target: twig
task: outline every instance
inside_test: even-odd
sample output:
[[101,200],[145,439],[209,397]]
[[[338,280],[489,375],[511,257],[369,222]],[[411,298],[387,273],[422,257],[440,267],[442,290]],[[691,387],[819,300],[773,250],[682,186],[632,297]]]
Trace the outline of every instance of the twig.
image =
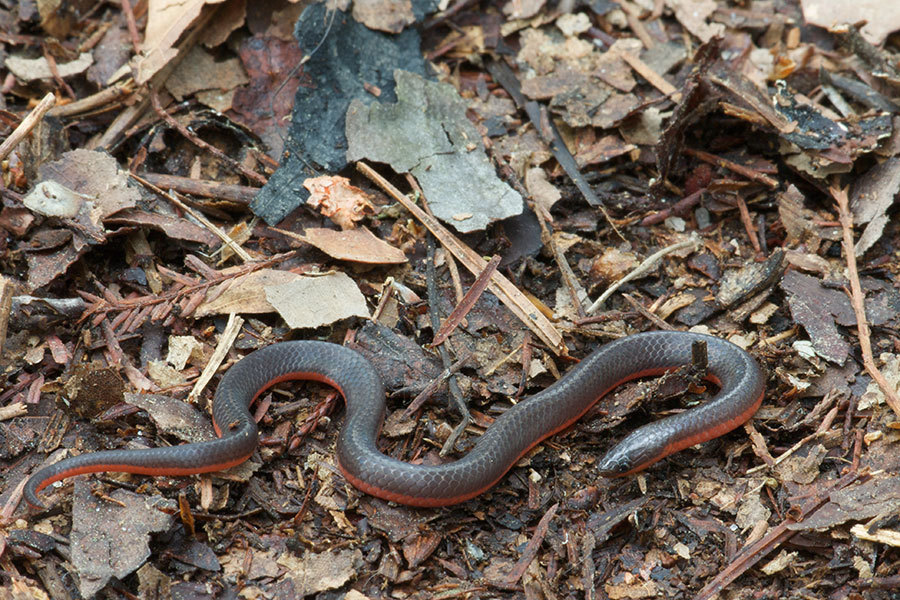
[[228,235],[199,212],[195,211],[175,196],[166,192],[139,176],[133,173],[129,173],[131,177],[149,189],[165,198],[186,212],[203,225],[219,238],[237,255],[245,262],[252,262],[254,259],[248,252],[239,245]]
[[637,299],[628,294],[623,294],[623,298],[639,313],[658,327],[663,330],[674,330],[675,328],[643,306]]
[[437,346],[443,343],[455,329],[481,296],[500,262],[501,256],[495,255],[475,281],[462,299],[447,317],[435,335],[431,345]]
[[637,267],[621,279],[612,285],[588,308],[587,313],[592,314],[601,308],[603,304],[619,287],[632,280],[640,277],[654,267],[657,262],[664,256],[670,253],[686,248],[695,248],[699,246],[701,242],[698,236],[692,236],[690,239],[668,246],[654,253],[646,259]]
[[872,352],[869,327],[866,317],[864,305],[864,297],[859,280],[853,240],[853,222],[849,207],[846,188],[840,188],[836,183],[831,186],[830,191],[838,206],[839,216],[843,233],[843,247],[846,260],[851,292],[851,302],[856,316],[859,342],[865,369],[884,393],[886,402],[895,413],[900,418],[900,399],[875,364]]
[[753,425],[752,420],[744,423],[744,428],[750,439],[753,451],[768,467],[775,467],[775,461],[768,449],[764,438]]
[[596,546],[596,539],[591,531],[585,531],[583,534],[581,547],[582,563],[581,575],[583,588],[585,591],[585,600],[596,600],[597,596],[597,586],[595,585],[596,567],[593,557],[594,550]]
[[507,576],[504,582],[507,586],[511,586],[521,579],[528,567],[535,558],[548,531],[550,523],[558,510],[559,502],[551,506],[542,517],[537,525],[531,538],[526,545],[521,557]]
[[5,344],[10,314],[12,310],[13,288],[12,282],[4,276],[0,275],[0,356],[3,356],[3,349]]
[[141,40],[138,31],[135,17],[130,0],[122,0],[121,5],[125,18],[127,27],[132,43],[134,53],[138,55],[141,51]]
[[626,17],[628,27],[641,42],[645,48],[650,49],[657,45],[657,40],[654,39],[647,29],[641,17],[642,9],[631,2],[621,2],[620,5]]
[[[78,324],[95,315],[101,317],[107,313],[117,311],[128,311],[154,305],[166,306],[185,297],[198,293],[218,284],[261,269],[266,268],[297,255],[296,250],[273,256],[268,260],[251,263],[235,268],[230,268],[226,273],[218,272],[216,278],[200,282],[196,282],[182,275],[177,288],[167,293],[142,296],[135,298],[120,298],[111,296],[105,293],[103,298],[83,291],[77,293],[91,304],[78,319]],[[165,276],[164,268],[160,265],[159,269]]]
[[[25,485],[28,479],[27,477],[23,477],[19,482],[9,493],[7,501],[0,510],[0,526],[5,530],[8,526],[14,522],[13,515],[20,502]],[[5,531],[2,538],[5,547]],[[2,554],[6,560],[9,555]],[[0,553],[4,548],[0,546]]]
[[[445,371],[452,402],[455,406],[460,416],[460,420],[441,448],[440,455],[447,456],[453,449],[457,440],[471,421],[471,415],[452,367],[450,353],[447,345],[442,344],[437,347]],[[436,245],[434,236],[430,234],[425,237],[427,246],[426,273],[428,314],[433,331],[437,331],[439,327],[438,307],[440,303],[440,298],[437,286],[435,255]],[[410,405],[420,404],[434,392],[443,378],[438,381],[433,381]],[[408,408],[405,414],[410,415],[412,410]]]
[[55,57],[46,46],[42,44],[44,57],[51,74],[58,88],[60,88],[71,98],[75,98],[76,95],[74,91],[71,87],[60,74]]
[[535,101],[527,100],[521,90],[521,85],[518,79],[512,71],[504,62],[493,60],[487,62],[487,69],[496,82],[504,88],[519,108],[524,110],[538,133],[547,144],[551,152],[584,197],[590,206],[598,208],[613,230],[621,239],[626,240],[607,212],[603,204],[581,172],[574,157],[568,149],[559,131],[551,119],[547,118],[546,108]]
[[824,436],[824,433],[814,432],[800,440],[780,455],[774,458],[772,464],[768,464],[768,463],[760,465],[747,469],[745,475],[750,476],[758,472],[763,471],[772,467],[777,466],[791,456],[806,444],[811,441]]
[[491,376],[501,367],[511,361],[524,350],[525,339],[523,337],[523,342],[517,346],[505,355],[483,369],[483,376],[486,378]]
[[681,92],[638,57],[628,52],[620,52],[619,55],[629,66],[663,94],[671,98],[676,103],[682,101],[682,96]]
[[755,181],[773,189],[778,186],[778,181],[754,170],[734,162],[701,150],[685,147],[684,152],[697,158],[705,162],[728,169],[750,180]]
[[544,245],[550,248],[558,267],[560,271],[561,279],[569,294],[573,306],[579,318],[586,317],[584,306],[583,298],[579,296],[579,291],[584,293],[584,289],[579,283],[577,277],[568,262],[563,251],[555,241],[546,222],[543,212],[530,202],[528,203],[537,218],[541,231],[541,238]]
[[117,83],[96,93],[63,105],[53,107],[47,112],[48,116],[62,118],[76,115],[104,107],[134,92],[135,85],[133,80],[129,79],[126,81]]
[[[178,45],[178,53],[154,74],[148,77],[140,63],[136,67],[135,81],[144,85],[150,78],[148,89],[161,89],[168,78],[175,69],[187,55],[189,50],[195,45],[200,37],[207,31],[206,26],[215,16],[218,12],[218,6],[213,6],[210,10],[204,11],[193,23],[191,27]],[[140,120],[146,112],[150,102],[145,93],[139,95],[135,104],[127,107],[117,115],[101,135],[88,141],[86,145],[86,149],[105,149],[110,150],[120,143],[128,134],[127,130]]]
[[739,194],[735,194],[734,199],[734,205],[738,208],[741,220],[744,226],[751,244],[752,244],[757,255],[761,255],[762,251],[760,244],[758,233],[753,224],[745,201]]
[[[464,294],[458,268],[452,252],[441,243],[444,254],[445,261],[450,275],[457,302],[462,301]],[[406,179],[411,188],[421,201],[423,210],[433,219],[436,218],[429,205],[422,190],[415,177],[411,173],[406,173]]]
[[0,161],[5,160],[8,155],[32,130],[42,119],[45,114],[56,104],[56,97],[51,91],[39,103],[22,121],[15,129],[9,137],[0,144]]
[[801,523],[829,499],[830,494],[848,486],[861,476],[858,472],[852,472],[822,489],[800,507],[791,510],[791,514],[798,515],[796,521],[789,517],[774,527],[762,538],[756,542],[745,546],[734,558],[730,564],[721,570],[719,574],[706,584],[693,600],[710,600],[718,595],[729,584],[793,536],[798,531],[788,528],[795,523]]
[[3,421],[28,415],[28,409],[24,402],[17,402],[12,404],[4,406],[0,406],[0,421]]
[[191,391],[188,395],[188,401],[194,403],[200,394],[215,374],[241,330],[244,320],[233,313],[230,313],[228,321],[213,353],[194,385]]
[[244,205],[249,204],[259,192],[259,188],[234,184],[228,184],[216,181],[202,180],[167,174],[145,172],[140,175],[147,181],[163,189],[171,189],[183,194],[213,198],[220,200],[224,200]]
[[221,150],[201,139],[186,127],[180,123],[163,108],[158,97],[155,93],[150,92],[150,101],[156,113],[168,124],[179,132],[188,140],[200,148],[209,152],[251,180],[263,185],[267,184],[267,179],[263,176],[247,168],[238,161],[228,156]]
[[530,331],[526,331],[521,346],[522,350],[521,357],[521,373],[519,387],[514,398],[519,399],[524,393],[528,380],[529,370],[532,360],[533,350],[533,346],[531,342],[531,335]]
[[[402,414],[401,420],[407,420],[430,398],[445,381],[449,381],[454,374],[467,365],[474,354],[470,351],[457,361],[444,370],[440,375],[432,380],[409,404]],[[463,429],[467,426],[471,418],[469,415],[463,419],[464,425]],[[465,412],[468,413],[467,407]]]
[[[409,211],[432,232],[444,246],[474,274],[480,273],[486,264],[485,260],[455,236],[435,219],[426,214],[422,209],[412,202],[394,186],[365,163],[359,162],[356,168],[369,178]],[[496,271],[488,288],[556,354],[566,354],[566,348],[561,335],[554,325],[538,310],[516,286],[500,273]]]
[[649,215],[641,220],[641,226],[649,226],[661,223],[674,214],[679,216],[686,213],[693,207],[701,201],[703,194],[708,188],[702,188],[683,198],[671,206]]

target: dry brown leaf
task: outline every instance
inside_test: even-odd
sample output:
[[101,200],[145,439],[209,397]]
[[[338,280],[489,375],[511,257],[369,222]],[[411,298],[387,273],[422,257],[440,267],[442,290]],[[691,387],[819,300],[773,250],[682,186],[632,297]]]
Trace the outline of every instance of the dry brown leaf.
[[510,0],[503,5],[502,11],[511,19],[527,19],[536,15],[544,5],[547,0]]
[[833,0],[801,0],[803,15],[807,23],[825,28],[829,28],[837,25],[857,23],[863,21],[867,23],[859,30],[863,37],[872,44],[881,45],[889,33],[900,30],[900,3],[882,0],[856,0],[852,2],[837,2]]
[[534,200],[536,207],[540,210],[547,221],[552,222],[552,217],[550,211],[555,203],[561,198],[561,192],[552,184],[548,181],[546,172],[541,167],[533,167],[526,172],[525,179],[525,185],[527,190]]
[[178,52],[176,45],[184,32],[193,24],[206,4],[219,4],[224,0],[150,0],[148,6],[147,26],[145,31],[142,55],[136,59],[135,80],[140,84],[145,83],[176,56]]
[[221,92],[232,90],[248,83],[249,79],[241,66],[239,59],[235,58],[220,61],[216,61],[212,54],[201,47],[195,46],[180,63],[166,82],[166,89],[179,101],[199,91],[214,90]]
[[328,590],[339,588],[356,577],[358,573],[356,565],[363,563],[363,553],[358,549],[343,549],[336,551],[328,551],[320,553],[306,552],[301,557],[285,552],[278,557],[277,563],[288,571],[287,577],[293,584],[293,596],[298,597],[303,597]]
[[285,283],[267,286],[265,290],[265,298],[278,312],[290,328],[314,328],[331,324],[346,318],[355,317],[370,318],[366,301],[355,282],[347,274],[338,272],[320,276],[310,277],[298,276],[294,279]]
[[304,240],[336,259],[369,264],[398,264],[407,262],[405,254],[400,250],[375,236],[371,231],[364,227],[356,229],[341,231],[322,228],[307,228],[304,232]]
[[714,0],[667,0],[666,4],[674,11],[676,18],[685,28],[701,40],[706,43],[713,37],[724,34],[725,28],[721,23],[710,23],[708,20],[719,6]]
[[364,191],[350,184],[349,179],[338,176],[322,176],[306,179],[303,185],[311,194],[307,202],[343,229],[351,229],[368,214],[374,214],[374,208]]
[[[274,309],[266,299],[266,286],[289,282],[302,276],[290,272],[273,269],[261,269],[259,270],[223,283],[211,289],[209,295],[213,300],[202,304],[196,309],[195,317],[200,317],[216,314],[243,313],[263,313],[274,312]],[[224,293],[219,289],[224,286]]]
[[[54,77],[53,72],[46,58],[42,57],[31,59],[15,56],[9,56],[5,62],[5,66],[20,80],[26,82],[45,79],[49,80]],[[64,79],[74,75],[84,73],[93,63],[93,56],[89,53],[82,53],[79,57],[72,61],[57,64],[56,70],[60,77]]]
[[141,495],[125,490],[114,490],[109,495],[114,501],[108,502],[92,494],[88,481],[76,478],[72,506],[72,528],[69,536],[71,562],[79,576],[79,590],[84,597],[92,597],[104,587],[111,578],[122,579],[142,565],[150,556],[150,533],[164,531],[170,528],[173,518],[159,508],[162,498]]
[[400,33],[406,26],[415,22],[411,0],[355,0],[353,4],[352,13],[354,19],[372,29],[383,31],[389,33]]

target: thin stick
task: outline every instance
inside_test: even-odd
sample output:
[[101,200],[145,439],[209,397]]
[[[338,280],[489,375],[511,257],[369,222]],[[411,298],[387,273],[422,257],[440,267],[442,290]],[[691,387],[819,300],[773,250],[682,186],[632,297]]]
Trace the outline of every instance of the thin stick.
[[[445,261],[450,275],[456,297],[457,302],[461,302],[464,296],[461,280],[456,262],[452,252],[441,242],[441,248],[443,249]],[[419,185],[415,177],[411,174],[407,172],[406,177],[408,183],[421,202],[423,210],[433,219],[436,219],[425,197],[424,192]]]
[[477,278],[468,291],[444,321],[431,343],[433,347],[442,344],[456,328],[473,307],[486,288],[501,259],[500,255],[495,255]]
[[[431,398],[444,382],[448,380],[461,369],[466,366],[472,357],[473,352],[467,352],[463,357],[448,367],[437,377],[432,380],[409,404],[402,414],[401,420],[406,420],[411,418],[414,413],[419,410],[426,401]],[[463,421],[467,426],[470,421],[470,416],[464,415]]]
[[12,302],[14,287],[10,280],[0,274],[0,355],[2,355],[4,346],[5,345],[9,319],[12,307]]
[[830,191],[837,204],[839,212],[839,219],[842,227],[843,237],[842,243],[846,260],[851,292],[851,302],[856,316],[859,342],[865,369],[884,393],[886,402],[895,413],[900,418],[900,398],[876,366],[872,352],[869,327],[866,317],[864,305],[864,295],[861,288],[857,269],[852,229],[853,225],[852,215],[849,210],[849,206],[846,188],[840,188],[836,183],[831,186]]
[[676,102],[681,102],[682,98],[681,92],[638,57],[628,52],[621,52],[619,55],[629,66],[663,94],[670,97]]
[[645,307],[635,298],[628,294],[623,294],[623,298],[638,312],[647,319],[649,320],[662,330],[675,330],[675,327],[669,324],[658,316],[653,313]]
[[519,559],[507,575],[503,583],[509,586],[515,585],[524,575],[532,561],[535,559],[543,541],[549,529],[549,526],[559,507],[559,503],[555,503],[544,514],[535,528],[533,535],[526,545]]
[[198,147],[207,151],[239,172],[249,179],[263,185],[267,184],[267,179],[263,176],[247,168],[238,161],[230,157],[223,151],[201,139],[178,121],[163,108],[159,99],[156,93],[150,92],[150,99],[152,106],[157,114],[168,124],[175,129],[184,137]]
[[129,79],[127,81],[115,84],[96,93],[74,101],[64,105],[54,107],[48,113],[49,116],[62,118],[69,117],[107,106],[133,93],[135,85],[133,80]]
[[542,211],[537,209],[532,203],[528,203],[534,213],[539,223],[541,230],[541,238],[544,245],[550,248],[560,270],[561,279],[566,288],[579,319],[586,317],[584,306],[583,298],[579,297],[579,291],[584,291],[580,285],[576,276],[568,262],[563,251],[555,241],[548,227]]
[[727,566],[720,570],[718,574],[703,587],[693,600],[710,600],[718,595],[728,585],[793,536],[797,531],[789,528],[795,523],[801,523],[828,500],[831,493],[844,489],[860,477],[859,472],[850,472],[822,489],[799,507],[792,509],[792,514],[770,529],[768,533],[757,541],[743,547]]
[[195,403],[220,366],[241,330],[244,320],[233,313],[231,313],[225,328],[213,353],[210,359],[198,378],[188,396],[188,402]]
[[[428,228],[441,243],[471,272],[476,275],[481,273],[487,264],[485,260],[455,236],[445,227],[410,200],[392,184],[366,164],[359,161],[356,168],[403,206]],[[567,354],[567,350],[561,335],[557,329],[527,298],[515,285],[499,272],[494,272],[489,289],[557,355]]]
[[8,155],[32,130],[42,119],[46,112],[56,104],[56,97],[51,91],[39,103],[22,121],[16,128],[9,137],[0,144],[0,161],[4,160]]
[[726,159],[704,151],[686,147],[684,152],[697,158],[705,162],[728,169],[746,178],[764,185],[772,189],[778,186],[777,180],[743,165]]
[[734,199],[735,206],[738,208],[741,220],[747,232],[748,237],[757,255],[761,255],[762,251],[760,244],[758,233],[753,224],[745,201],[739,194],[735,194]]
[[245,262],[251,262],[255,259],[226,233],[210,221],[203,215],[188,206],[174,195],[168,193],[139,176],[133,173],[129,173],[129,175],[144,186],[165,198],[183,210],[203,225],[221,240],[238,256]]
[[587,310],[587,314],[592,314],[601,308],[604,302],[620,287],[626,283],[641,276],[655,266],[655,265],[663,256],[681,249],[691,247],[695,248],[700,245],[700,239],[697,237],[691,237],[690,239],[671,245],[660,250],[650,256],[646,259],[636,268],[621,279],[609,287]]
[[[433,330],[439,330],[439,320],[438,313],[440,301],[440,296],[437,284],[435,255],[436,249],[436,236],[428,234],[426,242],[426,272],[428,315]],[[447,380],[452,402],[456,407],[460,415],[460,420],[444,443],[440,451],[440,456],[447,456],[453,449],[457,440],[471,421],[471,415],[459,385],[457,377],[451,373]],[[448,372],[452,365],[448,344],[441,344],[437,349],[444,367]]]

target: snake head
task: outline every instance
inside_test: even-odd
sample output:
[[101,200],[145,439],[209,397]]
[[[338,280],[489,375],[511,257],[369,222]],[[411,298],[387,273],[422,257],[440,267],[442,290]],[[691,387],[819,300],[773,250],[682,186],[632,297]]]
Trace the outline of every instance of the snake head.
[[668,454],[666,451],[665,444],[661,442],[661,436],[653,435],[645,426],[631,433],[607,452],[598,465],[598,471],[602,477],[616,477],[628,475],[642,470]]

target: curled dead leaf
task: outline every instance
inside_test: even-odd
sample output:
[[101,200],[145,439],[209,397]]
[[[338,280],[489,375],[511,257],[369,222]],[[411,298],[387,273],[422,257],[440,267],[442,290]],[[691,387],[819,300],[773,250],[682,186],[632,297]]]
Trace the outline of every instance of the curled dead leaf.
[[349,179],[338,176],[322,176],[305,180],[303,185],[311,194],[307,202],[343,229],[351,229],[356,227],[356,223],[363,219],[367,215],[374,214],[375,210],[366,193],[362,190],[350,184]]

